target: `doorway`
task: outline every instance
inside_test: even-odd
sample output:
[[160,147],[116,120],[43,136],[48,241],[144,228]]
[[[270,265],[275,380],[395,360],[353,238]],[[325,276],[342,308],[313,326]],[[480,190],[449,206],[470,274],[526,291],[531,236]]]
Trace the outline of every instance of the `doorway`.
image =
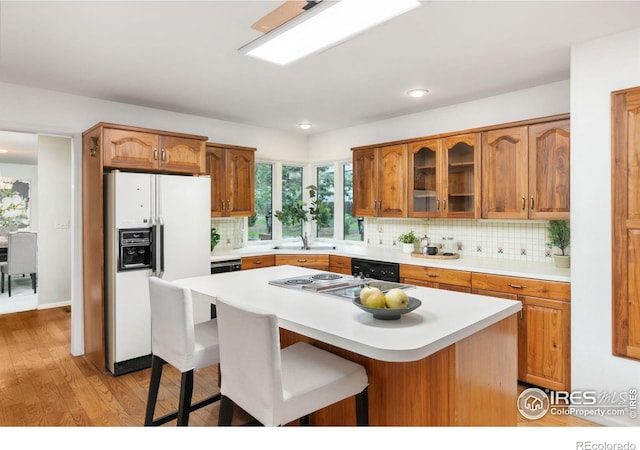
[[28,275],[24,280],[19,276],[12,279],[12,295],[9,299],[5,286],[5,293],[0,295],[0,314],[67,305],[71,303],[71,235],[70,231],[72,194],[72,141],[70,137],[8,131],[0,131],[0,149],[7,151],[0,153],[0,178],[17,179],[23,182],[28,182],[29,196],[26,207],[26,217],[18,224],[6,220],[4,229],[0,226],[0,237],[16,228],[37,231],[38,237],[37,292],[34,294]]

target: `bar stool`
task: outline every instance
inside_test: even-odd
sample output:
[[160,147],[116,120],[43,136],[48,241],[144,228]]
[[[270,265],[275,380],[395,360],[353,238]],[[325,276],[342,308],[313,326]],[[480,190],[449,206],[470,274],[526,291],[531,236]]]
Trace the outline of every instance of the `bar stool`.
[[297,343],[281,350],[277,316],[250,307],[233,305],[219,298],[216,303],[219,325],[221,385],[221,399],[218,425],[231,425],[233,414],[233,405],[236,404],[265,426],[280,426],[300,418],[302,424],[308,423],[308,414],[354,395],[356,404],[357,425],[368,425],[368,379],[365,367],[306,343]]
[[[194,325],[191,291],[155,277],[149,277],[149,284],[151,307],[152,351],[152,363],[150,384],[144,426],[157,426],[177,418],[177,426],[188,426],[189,413],[220,400],[220,393],[208,397],[192,405],[193,379],[195,369],[199,369],[220,363],[217,324],[216,319]],[[178,410],[154,420],[155,409],[164,363],[172,365],[181,372],[180,396]]]

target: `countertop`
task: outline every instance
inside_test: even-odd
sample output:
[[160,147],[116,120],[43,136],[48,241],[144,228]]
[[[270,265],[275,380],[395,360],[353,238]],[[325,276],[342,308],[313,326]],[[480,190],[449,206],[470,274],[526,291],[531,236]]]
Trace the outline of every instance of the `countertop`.
[[556,268],[553,263],[532,263],[506,259],[472,257],[464,256],[454,260],[438,260],[415,257],[401,251],[368,247],[352,244],[337,245],[335,250],[274,249],[272,245],[254,245],[232,250],[216,250],[210,260],[219,261],[228,259],[271,254],[326,254],[385,261],[403,264],[408,264],[508,276],[539,279],[549,281],[570,282],[571,269]]
[[316,273],[320,271],[294,266],[278,266],[182,279],[173,282],[209,297],[212,303],[219,297],[238,304],[259,308],[277,315],[280,327],[377,360],[393,362],[404,362],[420,360],[520,311],[521,302],[430,288],[417,287],[407,291],[408,295],[422,301],[422,306],[392,321],[374,319],[372,315],[358,308],[349,299],[320,293],[277,287],[267,283],[272,280]]

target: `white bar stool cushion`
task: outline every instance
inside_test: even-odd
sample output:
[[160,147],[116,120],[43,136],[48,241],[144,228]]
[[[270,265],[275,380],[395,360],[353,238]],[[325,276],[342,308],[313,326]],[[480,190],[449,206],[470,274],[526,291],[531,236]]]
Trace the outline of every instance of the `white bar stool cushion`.
[[283,425],[339,401],[362,392],[369,385],[365,367],[305,343],[298,343],[281,350],[278,324],[276,316],[246,305],[238,306],[231,305],[218,297],[216,304],[219,323],[221,385],[221,395],[226,396],[265,426]]

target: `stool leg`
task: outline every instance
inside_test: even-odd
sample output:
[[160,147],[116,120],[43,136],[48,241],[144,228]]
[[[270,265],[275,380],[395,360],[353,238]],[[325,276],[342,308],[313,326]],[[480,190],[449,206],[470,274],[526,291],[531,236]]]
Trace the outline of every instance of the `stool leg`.
[[8,275],[8,297],[11,297],[11,275]]
[[178,419],[177,426],[187,426],[188,424],[193,388],[193,381],[194,371],[190,370],[181,374],[181,386],[179,403],[178,414]]
[[153,425],[153,421],[161,377],[165,361],[154,355],[152,357],[152,362],[150,382],[148,396],[145,418],[144,425],[149,426]]
[[32,273],[31,275],[32,283],[32,287],[35,294],[36,292],[37,274],[33,273]]
[[357,426],[368,426],[368,386],[361,393],[357,394],[355,398],[356,404],[356,418]]
[[4,281],[5,277],[4,276],[4,272],[1,273],[1,278],[0,293],[4,293]]
[[234,405],[233,401],[229,398],[221,394],[220,402],[219,415],[218,426],[231,426],[232,422],[233,415],[234,409]]

